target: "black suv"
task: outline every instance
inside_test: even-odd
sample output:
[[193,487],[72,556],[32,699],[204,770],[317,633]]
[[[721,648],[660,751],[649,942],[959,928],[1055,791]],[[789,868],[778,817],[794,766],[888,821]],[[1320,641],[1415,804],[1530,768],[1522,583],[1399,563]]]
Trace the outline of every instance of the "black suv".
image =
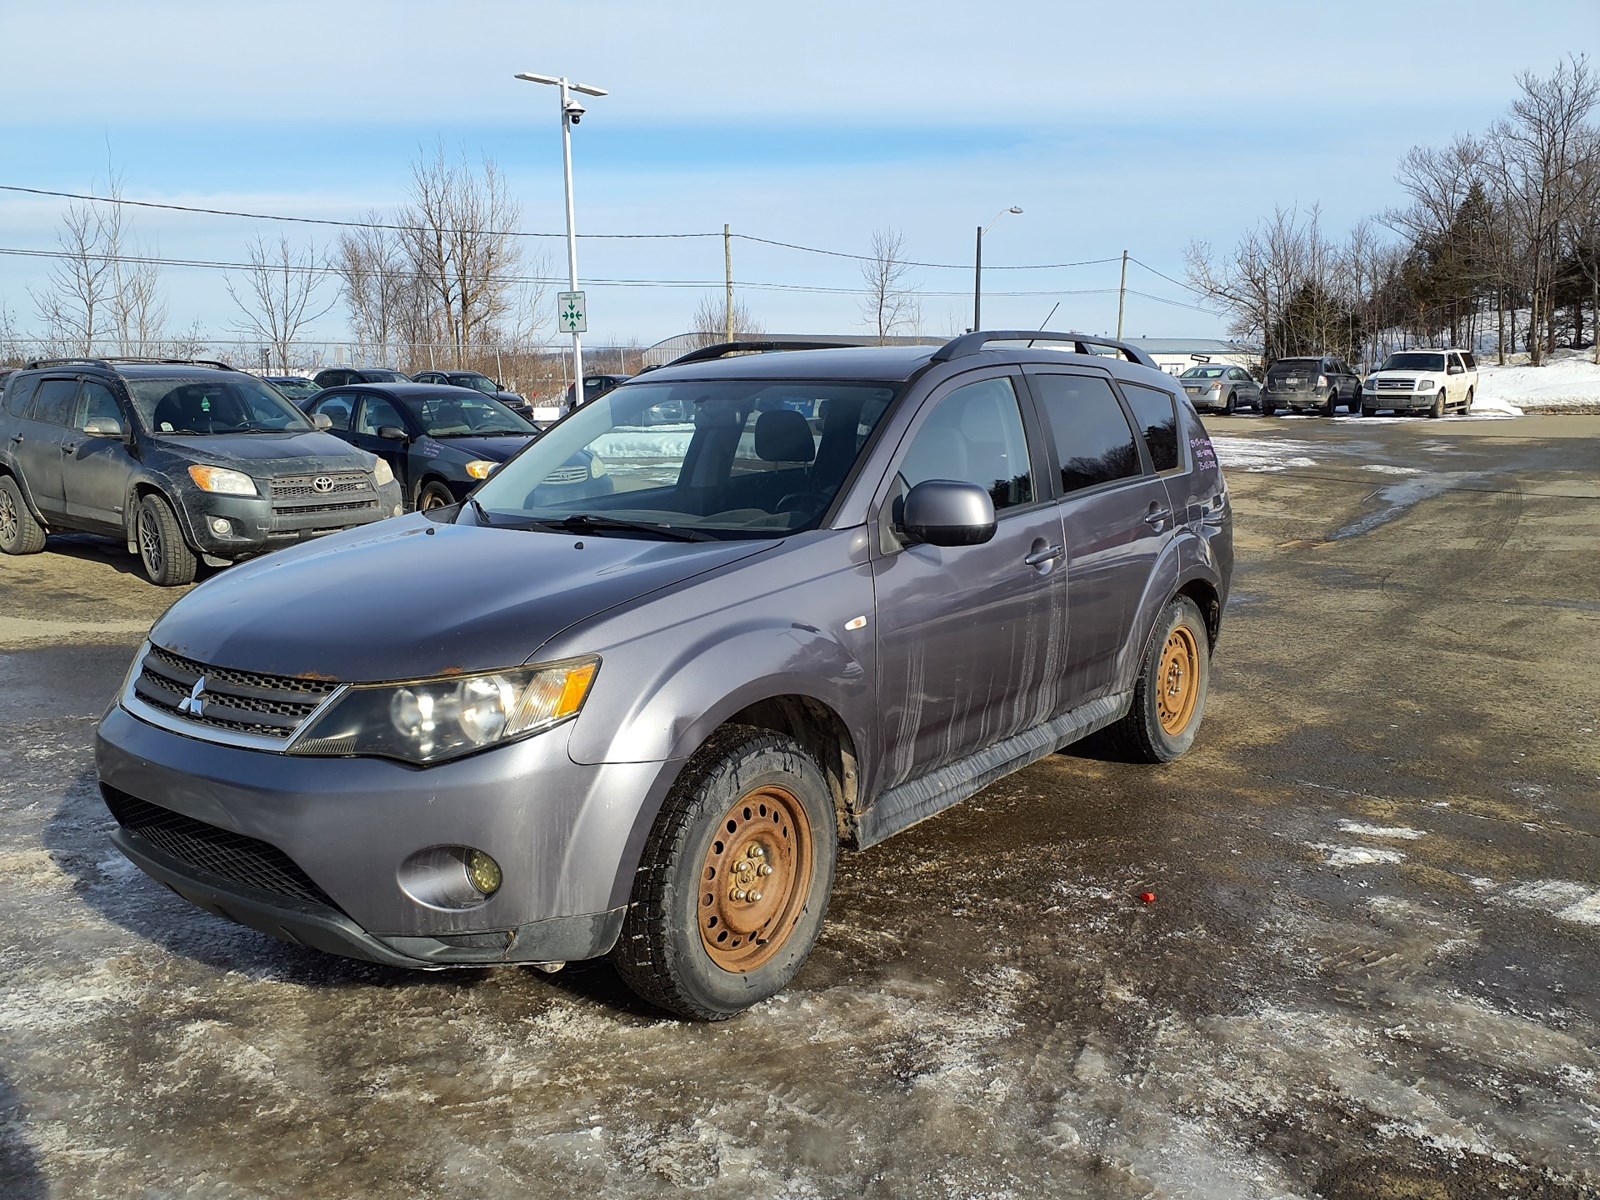
[[217,566],[311,537],[375,521],[401,512],[401,492],[387,464],[323,431],[328,423],[308,418],[267,383],[223,364],[183,360],[68,359],[36,361],[7,379],[0,411],[0,550],[11,555],[41,551],[47,532],[80,531],[124,537],[129,551],[138,553],[152,582],[166,586],[190,583],[200,559]]
[[1296,411],[1317,411],[1332,418],[1337,407],[1343,404],[1352,416],[1362,416],[1362,379],[1340,359],[1332,356],[1310,356],[1279,359],[1267,370],[1260,397],[1261,413],[1270,416],[1281,410]]

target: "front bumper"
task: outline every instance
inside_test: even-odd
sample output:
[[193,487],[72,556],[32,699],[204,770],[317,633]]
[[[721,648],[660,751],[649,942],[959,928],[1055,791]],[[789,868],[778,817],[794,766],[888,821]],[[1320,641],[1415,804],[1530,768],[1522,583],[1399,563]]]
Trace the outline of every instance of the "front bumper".
[[[615,942],[644,836],[677,764],[650,763],[579,766],[566,754],[570,725],[493,750],[424,769],[379,759],[299,757],[199,740],[147,724],[118,706],[108,711],[97,732],[97,764],[102,790],[122,823],[112,840],[141,869],[201,907],[274,936],[357,958],[409,967],[508,961],[564,961],[603,955]],[[496,858],[504,874],[496,895],[466,908],[446,908],[417,899],[405,886],[407,862],[433,847],[470,846]],[[162,838],[125,817],[129,801],[173,816],[188,838]],[[263,856],[280,855],[281,872],[257,870]]]
[[1432,391],[1426,393],[1418,392],[1384,391],[1378,392],[1364,390],[1361,399],[1362,407],[1373,410],[1388,409],[1396,411],[1411,411],[1430,409],[1438,392]]
[[[233,496],[188,489],[180,496],[181,515],[192,545],[205,554],[218,559],[237,560],[306,540],[381,520],[403,511],[402,490],[396,481],[377,488],[376,501],[346,507],[294,510],[275,507],[270,499],[260,496]],[[216,521],[226,522],[226,531],[216,527]]]

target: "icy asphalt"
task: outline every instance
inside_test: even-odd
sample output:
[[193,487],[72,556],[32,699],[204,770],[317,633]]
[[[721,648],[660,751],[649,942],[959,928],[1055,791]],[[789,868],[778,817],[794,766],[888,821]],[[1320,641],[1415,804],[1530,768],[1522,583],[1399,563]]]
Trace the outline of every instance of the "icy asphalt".
[[1077,748],[1013,776],[956,810],[843,863],[820,947],[787,994],[722,1027],[675,1025],[632,1003],[605,968],[414,974],[365,966],[278,944],[191,908],[119,860],[94,788],[90,735],[141,634],[174,595],[146,585],[120,551],[84,538],[0,569],[0,1198],[97,1197],[828,1197],[1530,1198],[1600,1196],[1600,418],[1274,420],[1211,418],[1236,503],[1239,563],[1204,728],[1191,755],[1165,770],[1119,764]]

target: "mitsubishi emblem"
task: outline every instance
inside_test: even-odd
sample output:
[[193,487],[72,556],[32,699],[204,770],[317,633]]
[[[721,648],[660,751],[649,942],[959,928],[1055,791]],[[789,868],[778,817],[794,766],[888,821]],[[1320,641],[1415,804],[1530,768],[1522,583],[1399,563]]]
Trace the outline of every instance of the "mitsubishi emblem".
[[196,717],[203,717],[203,696],[206,686],[206,678],[202,675],[192,687],[188,696],[182,699],[178,705],[177,712]]

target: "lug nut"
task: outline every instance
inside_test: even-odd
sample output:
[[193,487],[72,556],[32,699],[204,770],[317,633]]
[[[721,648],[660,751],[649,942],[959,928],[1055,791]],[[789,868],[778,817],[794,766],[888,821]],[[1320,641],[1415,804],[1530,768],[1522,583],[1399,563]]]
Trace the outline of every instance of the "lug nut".
[[764,857],[764,849],[758,845],[751,849],[749,853],[752,858],[759,858]]
[[746,899],[748,893],[743,889],[738,889],[733,892],[733,899],[737,901],[742,901]]
[[774,869],[771,864],[763,863],[759,869],[759,874],[762,876],[768,876],[772,874]]
[[762,893],[759,891],[750,892],[749,898],[751,902],[759,902],[762,898]]

